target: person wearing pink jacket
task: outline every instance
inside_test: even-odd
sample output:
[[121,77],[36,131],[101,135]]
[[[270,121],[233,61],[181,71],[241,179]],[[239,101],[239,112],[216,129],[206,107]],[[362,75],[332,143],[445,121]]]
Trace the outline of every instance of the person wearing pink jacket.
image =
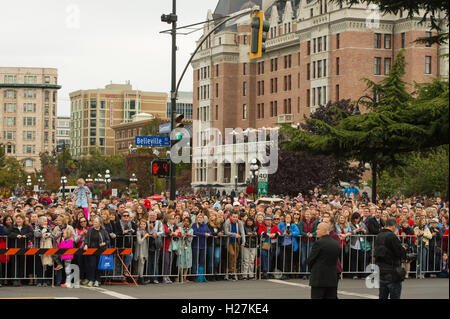
[[[63,261],[66,275],[66,280],[65,284],[61,284],[62,287],[73,288],[71,287],[79,288],[79,280],[75,280],[73,287],[70,276],[71,272],[71,268],[70,266],[72,261],[74,257],[73,255],[63,255],[62,254],[61,259]],[[72,238],[73,234],[71,228],[66,228],[64,231],[63,235],[63,239],[58,243],[57,244],[58,248],[63,249],[69,249],[74,248],[74,243]]]

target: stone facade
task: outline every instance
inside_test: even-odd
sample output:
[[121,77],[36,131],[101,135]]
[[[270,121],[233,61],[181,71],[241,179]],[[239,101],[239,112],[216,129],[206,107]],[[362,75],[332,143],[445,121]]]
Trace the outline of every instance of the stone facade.
[[56,148],[56,124],[58,99],[57,92],[61,87],[58,83],[58,69],[49,68],[5,67],[0,67],[0,143],[3,147],[7,156],[12,156],[21,161],[26,171],[30,173],[41,169],[39,154],[46,151],[51,152]]

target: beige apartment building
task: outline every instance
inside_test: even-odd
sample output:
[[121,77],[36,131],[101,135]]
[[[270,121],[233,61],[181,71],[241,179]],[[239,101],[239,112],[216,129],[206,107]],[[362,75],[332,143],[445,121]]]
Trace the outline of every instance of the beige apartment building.
[[[412,92],[414,82],[425,82],[437,77],[448,77],[448,58],[442,57],[442,53],[448,53],[448,45],[433,45],[414,43],[415,38],[434,35],[429,23],[419,24],[421,16],[410,18],[400,12],[396,15],[379,15],[377,21],[369,19],[376,16],[363,5],[348,7],[324,0],[219,0],[215,10],[207,13],[207,20],[218,18],[257,5],[265,11],[265,19],[270,22],[270,29],[267,34],[266,51],[260,59],[249,60],[251,29],[250,15],[232,24],[221,27],[206,40],[192,61],[194,79],[193,119],[200,123],[193,128],[193,174],[192,187],[197,188],[207,184],[218,184],[226,190],[234,189],[235,180],[244,184],[249,176],[250,161],[257,156],[249,151],[252,145],[244,142],[241,148],[237,147],[240,142],[210,150],[206,150],[211,128],[220,130],[222,143],[231,138],[224,133],[226,128],[241,128],[245,134],[254,129],[260,131],[265,128],[266,133],[284,123],[296,126],[321,105],[341,99],[357,100],[361,96],[373,93],[365,91],[366,85],[361,79],[368,78],[377,82],[386,78],[399,50],[404,49],[407,64],[405,78]],[[198,44],[214,26],[212,22],[206,25]],[[211,153],[222,155],[225,160],[211,161]]]
[[4,149],[7,156],[12,156],[21,161],[26,171],[30,173],[41,168],[39,154],[46,151],[52,152],[56,144],[56,138],[55,134],[57,113],[57,92],[61,87],[58,83],[58,69],[49,68],[5,67],[0,67],[0,144]]
[[70,117],[59,116],[57,117],[56,128],[56,145],[58,145],[65,144],[67,148],[70,144]]
[[141,91],[132,88],[132,84],[112,84],[106,85],[104,89],[81,90],[70,93],[71,106],[70,139],[71,143],[70,148],[72,156],[77,157],[87,153],[91,147],[95,147],[105,154],[112,155],[115,153],[115,134],[112,126],[118,125],[122,123],[128,123],[132,121],[133,116],[140,113],[150,113],[157,117],[164,118],[166,113],[166,109],[167,93]]

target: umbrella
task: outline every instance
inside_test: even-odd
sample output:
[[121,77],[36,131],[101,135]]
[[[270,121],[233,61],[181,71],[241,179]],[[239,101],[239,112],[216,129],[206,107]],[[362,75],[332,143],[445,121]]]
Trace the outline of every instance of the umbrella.
[[160,195],[154,195],[152,196],[151,196],[148,198],[158,201],[165,199],[165,197]]

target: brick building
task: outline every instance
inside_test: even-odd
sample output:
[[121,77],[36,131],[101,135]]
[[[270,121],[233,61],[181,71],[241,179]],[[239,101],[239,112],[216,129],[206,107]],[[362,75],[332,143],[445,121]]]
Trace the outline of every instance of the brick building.
[[[377,82],[386,77],[399,50],[404,49],[407,64],[405,77],[408,83],[431,81],[433,77],[448,76],[448,59],[439,57],[443,53],[448,53],[448,45],[440,46],[414,43],[415,38],[433,35],[429,23],[419,24],[421,17],[408,18],[401,13],[380,16],[378,21],[369,20],[377,15],[364,6],[345,7],[325,0],[255,0],[251,2],[243,0],[219,0],[214,12],[208,11],[207,16],[208,20],[233,13],[257,5],[264,10],[266,20],[270,21],[270,29],[267,35],[266,50],[262,58],[250,61],[248,57],[250,38],[250,19],[241,19],[216,31],[204,44],[194,58],[192,64],[194,77],[193,118],[200,123],[194,126],[193,145],[193,177],[192,184],[194,188],[207,184],[219,184],[227,190],[234,189],[235,177],[240,184],[245,182],[249,175],[249,163],[255,155],[248,152],[250,144],[239,150],[234,144],[215,148],[216,155],[227,155],[227,159],[214,161],[208,156],[212,151],[206,150],[211,128],[219,130],[222,143],[229,138],[225,133],[226,128],[242,128],[246,133],[253,129],[274,128],[283,123],[296,125],[320,105],[341,99],[357,100],[360,96],[371,93],[365,91],[366,85],[361,79],[365,77]],[[204,32],[198,44],[214,26],[214,22],[204,25]]]

